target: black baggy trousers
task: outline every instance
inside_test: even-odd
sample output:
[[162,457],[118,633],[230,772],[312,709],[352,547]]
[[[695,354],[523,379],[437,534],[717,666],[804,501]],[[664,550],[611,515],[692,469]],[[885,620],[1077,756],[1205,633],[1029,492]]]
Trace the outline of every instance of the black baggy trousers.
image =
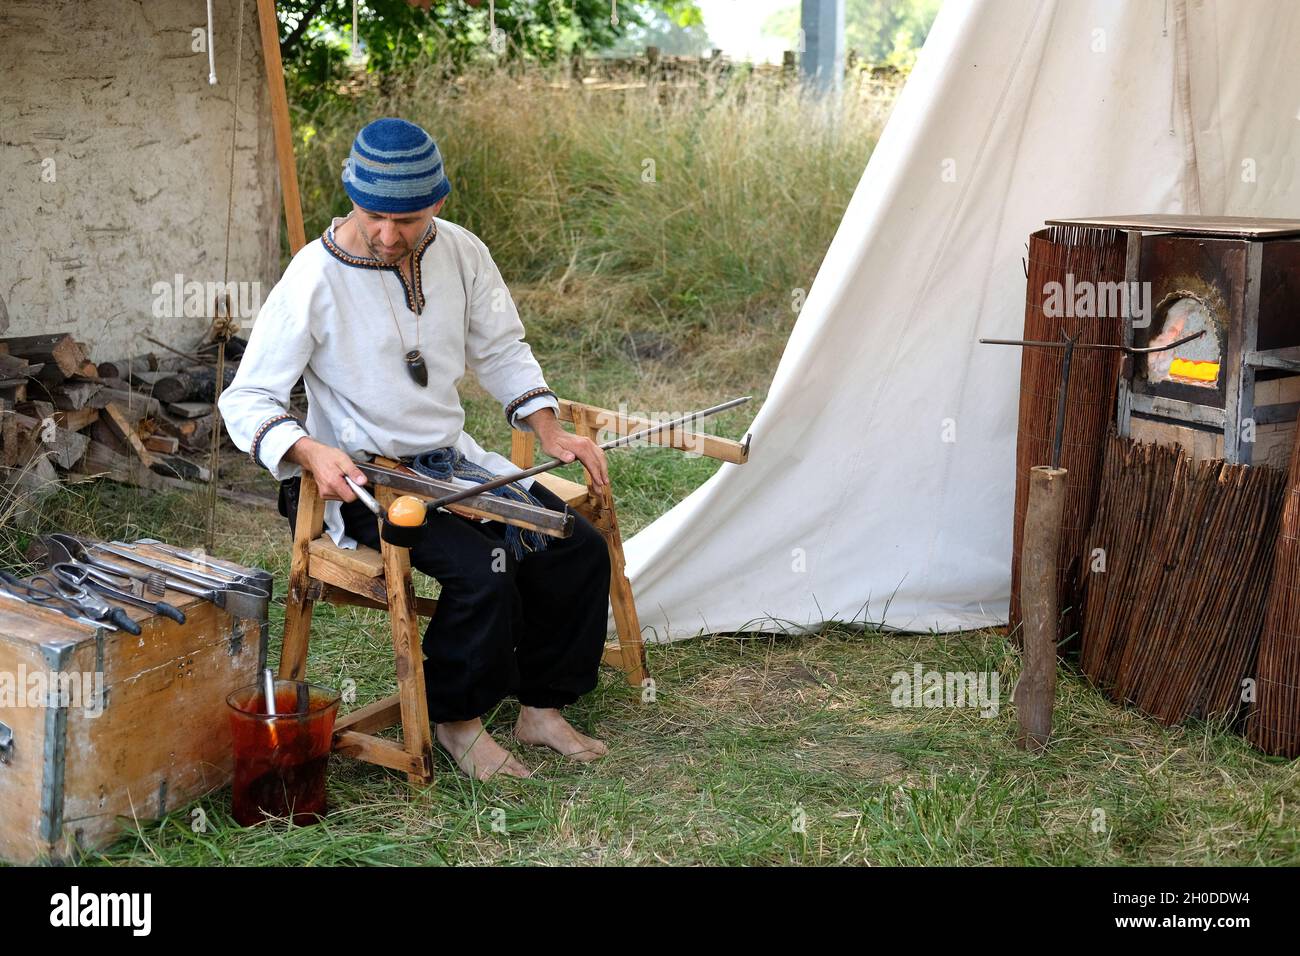
[[[437,609],[424,635],[425,681],[431,722],[463,721],[484,715],[509,694],[527,706],[559,708],[572,703],[595,687],[606,634],[610,575],[609,553],[603,537],[583,516],[574,514],[574,530],[569,538],[547,538],[547,548],[516,561],[505,546],[504,525],[438,512],[430,515],[424,537],[410,552],[412,566],[441,583]],[[380,549],[378,522],[360,501],[342,504],[345,532],[364,546]],[[297,509],[298,477],[281,483],[280,510],[293,527]],[[564,511],[564,502],[535,481],[530,490],[549,510]]]

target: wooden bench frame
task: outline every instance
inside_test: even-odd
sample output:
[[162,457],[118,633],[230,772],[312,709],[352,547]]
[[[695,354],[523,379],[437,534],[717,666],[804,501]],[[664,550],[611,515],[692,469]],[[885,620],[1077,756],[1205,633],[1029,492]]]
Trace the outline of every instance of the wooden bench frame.
[[[311,474],[303,471],[295,527],[279,677],[298,681],[305,678],[313,603],[319,601],[388,610],[395,658],[398,692],[338,718],[335,725],[333,749],[361,760],[405,772],[412,783],[432,782],[433,738],[426,702],[419,617],[436,613],[437,600],[414,596],[409,550],[383,542],[379,552],[369,548],[342,549],[323,533],[325,503]],[[593,524],[604,536],[611,560],[610,598],[618,639],[605,647],[603,662],[622,671],[629,685],[642,686],[649,678],[638,616],[625,568],[623,547],[611,489],[596,493],[589,480],[584,486],[547,472],[535,478]],[[573,424],[575,433],[596,440],[606,431],[622,437],[655,423],[597,407],[560,399],[559,420]],[[740,464],[747,460],[749,444],[672,429],[650,440],[657,444]],[[534,465],[535,434],[517,430],[512,435],[511,460],[522,469]],[[370,490],[385,508],[400,493],[378,484]],[[375,733],[401,723],[401,744]]]

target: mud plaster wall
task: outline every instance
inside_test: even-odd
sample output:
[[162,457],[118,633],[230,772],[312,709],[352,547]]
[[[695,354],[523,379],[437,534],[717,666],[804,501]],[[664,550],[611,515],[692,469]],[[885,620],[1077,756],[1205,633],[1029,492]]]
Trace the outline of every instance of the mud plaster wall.
[[[158,349],[138,338],[145,334],[181,348],[194,345],[210,325],[207,317],[154,317],[155,282],[173,283],[176,274],[205,283],[223,279],[236,54],[236,0],[214,1],[214,44],[218,85],[209,86],[207,52],[193,52],[193,29],[206,27],[206,0],[3,0],[0,4],[0,236],[0,331],[8,315],[8,336],[67,330],[89,346],[92,360],[102,361]],[[229,270],[230,281],[260,282],[263,297],[279,274],[279,188],[255,5],[245,0]],[[53,160],[54,182],[42,179]]]

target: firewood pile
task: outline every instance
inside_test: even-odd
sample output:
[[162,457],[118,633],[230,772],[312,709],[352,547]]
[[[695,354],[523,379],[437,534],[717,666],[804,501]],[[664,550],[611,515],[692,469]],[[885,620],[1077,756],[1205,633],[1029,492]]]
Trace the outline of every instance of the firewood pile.
[[[39,500],[63,482],[103,477],[152,489],[185,488],[210,481],[209,454],[215,420],[216,367],[201,353],[180,353],[165,347],[153,352],[95,363],[90,360],[88,346],[64,332],[0,339],[0,499]],[[228,341],[225,385],[232,380],[243,345],[242,339]]]

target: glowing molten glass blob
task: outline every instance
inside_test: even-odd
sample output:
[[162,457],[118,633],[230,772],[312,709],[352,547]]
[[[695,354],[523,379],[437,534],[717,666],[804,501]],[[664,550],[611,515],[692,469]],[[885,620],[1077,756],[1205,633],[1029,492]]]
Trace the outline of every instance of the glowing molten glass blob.
[[424,502],[413,496],[403,496],[396,499],[389,507],[388,516],[390,522],[394,525],[404,527],[416,527],[424,523],[426,512]]
[[1196,384],[1217,382],[1219,372],[1219,363],[1215,361],[1197,360],[1186,359],[1175,357],[1170,364],[1169,373],[1170,380],[1183,381]]

